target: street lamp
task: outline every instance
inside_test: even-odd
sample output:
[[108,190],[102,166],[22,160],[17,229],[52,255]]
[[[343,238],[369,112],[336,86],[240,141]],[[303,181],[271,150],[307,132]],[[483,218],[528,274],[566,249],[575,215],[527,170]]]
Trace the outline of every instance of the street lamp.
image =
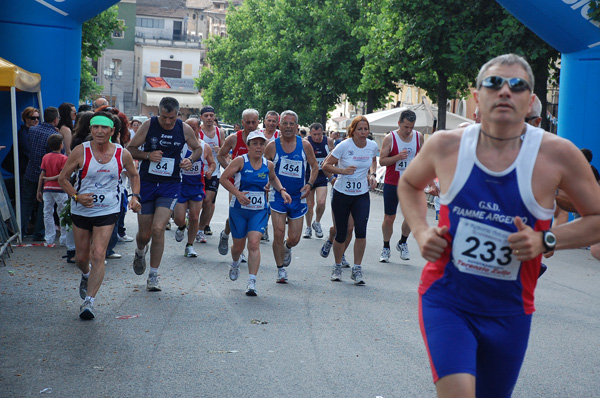
[[113,93],[113,81],[116,80],[120,80],[123,75],[123,73],[120,67],[119,67],[118,71],[115,71],[115,63],[111,61],[109,65],[109,67],[105,67],[103,73],[106,78],[110,80],[110,92],[109,96],[111,104],[111,106],[115,106],[113,102],[112,91]]

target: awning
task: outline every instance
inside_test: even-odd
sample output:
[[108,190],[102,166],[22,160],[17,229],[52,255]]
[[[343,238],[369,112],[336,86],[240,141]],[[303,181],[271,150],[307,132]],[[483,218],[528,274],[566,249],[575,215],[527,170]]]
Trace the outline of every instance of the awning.
[[41,75],[35,73],[31,73],[21,68],[2,58],[0,58],[0,87],[14,87],[18,90],[29,92],[40,92]]
[[162,98],[168,96],[177,99],[179,103],[181,108],[201,108],[203,104],[203,99],[199,94],[189,93],[172,92],[164,91],[159,92],[147,91],[143,91],[142,98],[142,104],[149,106],[158,106]]

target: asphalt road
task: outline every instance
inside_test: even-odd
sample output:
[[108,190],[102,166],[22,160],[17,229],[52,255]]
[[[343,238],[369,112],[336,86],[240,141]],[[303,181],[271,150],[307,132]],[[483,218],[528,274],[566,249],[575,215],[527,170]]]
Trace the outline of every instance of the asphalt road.
[[[214,233],[207,244],[194,244],[201,257],[194,259],[183,258],[184,244],[175,242],[172,231],[167,231],[166,248],[160,271],[163,292],[153,293],[145,291],[146,276],[135,276],[131,267],[135,243],[119,243],[117,250],[124,258],[108,262],[105,281],[96,299],[96,320],[87,322],[79,320],[78,269],[61,258],[66,249],[38,247],[16,248],[6,267],[0,265],[0,397],[239,397],[435,397],[435,390],[417,319],[417,285],[424,261],[419,257],[415,241],[410,237],[411,260],[404,262],[393,248],[391,264],[378,263],[381,246],[382,197],[373,193],[365,259],[363,263],[366,286],[353,286],[349,269],[344,269],[342,284],[328,281],[334,258],[323,259],[319,254],[323,239],[303,239],[294,250],[287,285],[275,284],[276,271],[270,244],[261,243],[262,263],[258,278],[258,297],[244,296],[247,268],[243,267],[238,282],[228,280],[229,257],[217,253],[218,234],[227,215],[227,204],[221,191],[212,225]],[[514,397],[600,397],[600,265],[586,249],[564,251],[545,261],[550,270],[540,279],[536,293],[536,307],[529,347]],[[128,213],[126,222],[130,236],[137,231],[136,215]],[[328,209],[322,225],[329,228],[331,220]],[[400,215],[392,241],[399,239]],[[429,212],[430,223],[434,222],[433,210]]]

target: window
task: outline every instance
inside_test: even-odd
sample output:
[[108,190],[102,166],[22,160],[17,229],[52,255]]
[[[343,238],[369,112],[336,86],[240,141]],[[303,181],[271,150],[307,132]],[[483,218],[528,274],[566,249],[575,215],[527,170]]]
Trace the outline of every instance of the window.
[[149,28],[164,29],[164,20],[162,19],[145,18],[141,17],[136,17],[136,26],[139,27]]
[[118,30],[113,31],[112,36],[112,38],[116,38],[123,39],[124,37],[124,33],[125,21],[121,19],[120,18],[119,22],[122,28]]
[[160,71],[160,77],[164,77],[181,78],[182,76],[182,62],[180,61],[165,60],[161,60]]

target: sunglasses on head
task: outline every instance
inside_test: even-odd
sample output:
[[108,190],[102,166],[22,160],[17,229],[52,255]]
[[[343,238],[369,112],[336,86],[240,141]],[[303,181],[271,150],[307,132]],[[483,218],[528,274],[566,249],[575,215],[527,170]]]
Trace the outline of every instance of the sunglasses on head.
[[506,82],[512,92],[516,92],[531,91],[529,83],[524,79],[516,77],[510,78],[506,78],[498,76],[490,76],[482,80],[481,86],[494,90],[500,90]]
[[39,116],[31,116],[27,118],[30,120],[39,120]]

